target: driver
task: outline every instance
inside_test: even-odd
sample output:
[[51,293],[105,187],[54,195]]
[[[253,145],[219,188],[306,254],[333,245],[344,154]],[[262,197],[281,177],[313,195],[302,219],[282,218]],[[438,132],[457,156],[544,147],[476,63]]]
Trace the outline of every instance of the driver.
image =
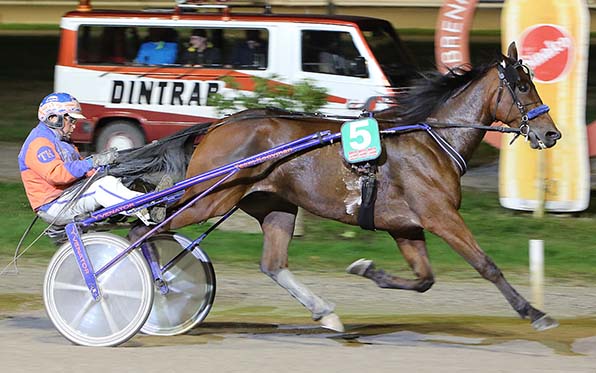
[[[118,178],[108,175],[100,177],[91,183],[73,203],[69,203],[77,194],[80,185],[96,172],[97,168],[109,165],[115,162],[118,154],[115,148],[84,158],[79,154],[78,149],[69,141],[78,119],[85,119],[78,101],[68,93],[51,93],[41,101],[38,112],[39,123],[30,133],[24,143],[18,156],[18,161],[22,179],[28,199],[33,210],[46,222],[58,225],[63,225],[73,220],[76,216],[94,211],[102,207],[107,207],[143,194],[126,188]],[[147,209],[142,209],[134,214],[147,225],[156,222],[151,220]],[[172,185],[171,178],[165,177],[158,185],[158,189],[163,189]],[[158,216],[163,220],[164,210],[150,216]]]

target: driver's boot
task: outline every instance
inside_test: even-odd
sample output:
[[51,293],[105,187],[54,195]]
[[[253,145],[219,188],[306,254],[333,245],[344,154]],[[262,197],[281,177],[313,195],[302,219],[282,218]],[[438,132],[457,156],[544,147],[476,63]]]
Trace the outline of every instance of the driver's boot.
[[[149,208],[149,212],[150,220],[154,223],[161,223],[165,219],[166,215],[166,204],[162,203]],[[154,192],[161,191],[172,187],[174,183],[170,175],[164,174],[159,182],[156,186]]]

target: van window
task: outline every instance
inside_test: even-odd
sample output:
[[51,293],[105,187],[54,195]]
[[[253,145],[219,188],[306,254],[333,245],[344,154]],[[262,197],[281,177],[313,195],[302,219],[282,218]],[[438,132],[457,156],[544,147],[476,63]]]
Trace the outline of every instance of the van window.
[[302,70],[308,72],[312,72],[337,75],[350,76],[367,77],[367,73],[357,68],[358,57],[361,59],[360,54],[355,45],[349,32],[303,30],[302,33]]
[[413,57],[401,41],[389,23],[385,22],[372,22],[358,24],[371,50],[375,56],[385,74],[388,78],[392,86],[398,87],[407,86],[412,78],[416,77],[416,65]]
[[78,36],[77,60],[79,64],[97,64],[114,65],[123,64],[133,60],[136,55],[139,44],[139,39],[137,29],[133,27],[115,27],[93,26],[82,26],[79,31]]
[[234,68],[249,69],[266,69],[268,62],[268,35],[266,30],[250,29],[245,30],[237,29],[226,29],[225,32],[227,64]]
[[145,65],[179,67],[243,69],[266,69],[268,65],[269,46],[267,29],[212,28],[180,27],[176,28],[164,27],[146,27],[80,26],[78,37],[77,60],[79,64],[112,65]]

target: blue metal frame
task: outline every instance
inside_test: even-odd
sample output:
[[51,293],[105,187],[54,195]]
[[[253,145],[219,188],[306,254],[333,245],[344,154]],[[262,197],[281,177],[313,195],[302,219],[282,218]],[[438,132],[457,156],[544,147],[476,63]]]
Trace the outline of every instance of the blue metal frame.
[[160,293],[164,295],[168,293],[169,289],[162,277],[163,270],[159,267],[159,263],[156,257],[154,252],[150,249],[148,243],[144,242],[141,246],[141,251],[145,259],[149,265],[152,274],[153,280],[155,285],[159,287]]
[[167,271],[180,260],[188,254],[192,252],[195,247],[199,246],[200,242],[205,238],[222,223],[230,217],[234,212],[238,210],[238,206],[235,206],[224,215],[201,235],[182,250],[167,263],[162,267],[160,268],[155,257],[147,247],[147,242],[143,243],[141,247],[143,254],[149,263],[153,276],[154,281],[160,289],[161,294],[167,294],[169,291],[167,284],[162,278],[162,274]]
[[67,236],[73,249],[74,255],[82,275],[86,284],[89,289],[94,300],[97,301],[101,296],[96,278],[97,274],[94,272],[93,267],[83,243],[81,237],[81,233],[79,227],[74,223],[70,223],[65,227]]

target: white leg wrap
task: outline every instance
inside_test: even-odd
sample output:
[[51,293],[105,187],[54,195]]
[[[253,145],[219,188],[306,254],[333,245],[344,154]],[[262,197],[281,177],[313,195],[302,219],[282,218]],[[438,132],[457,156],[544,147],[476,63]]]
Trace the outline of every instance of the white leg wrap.
[[327,315],[332,313],[334,309],[334,305],[325,301],[310,291],[310,289],[295,279],[294,275],[287,269],[282,269],[273,278],[277,283],[285,289],[305,307],[312,312],[313,320],[318,320]]

